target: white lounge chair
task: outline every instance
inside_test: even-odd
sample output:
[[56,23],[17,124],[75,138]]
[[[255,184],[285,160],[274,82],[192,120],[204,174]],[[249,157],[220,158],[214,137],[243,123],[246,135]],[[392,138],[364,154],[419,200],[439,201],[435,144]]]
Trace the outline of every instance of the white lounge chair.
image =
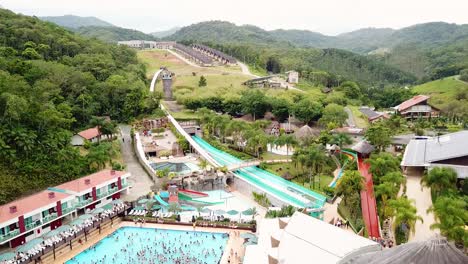
[[129,215],[133,215],[135,211],[135,210],[132,209],[129,213]]

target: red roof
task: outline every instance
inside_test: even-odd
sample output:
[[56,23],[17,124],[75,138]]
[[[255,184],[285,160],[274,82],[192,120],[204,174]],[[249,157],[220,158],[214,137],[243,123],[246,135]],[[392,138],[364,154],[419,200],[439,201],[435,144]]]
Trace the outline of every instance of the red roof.
[[88,189],[96,186],[108,181],[112,179],[116,179],[127,173],[122,171],[115,171],[114,175],[111,174],[111,170],[103,170],[96,173],[83,177],[79,179],[64,183],[55,187],[58,189],[66,190],[79,193]]
[[98,127],[93,127],[95,128],[90,128],[86,130],[80,132],[77,134],[84,138],[88,140],[95,138],[101,135],[101,134]]
[[[0,207],[0,224],[14,218],[24,215],[37,209],[46,206],[50,204],[56,204],[56,202],[70,196],[69,194],[54,192],[47,191],[43,191],[33,195],[20,199],[4,205]],[[10,214],[10,207],[16,206],[16,212]],[[49,193],[53,194],[49,198]]]
[[405,101],[399,105],[397,110],[399,111],[403,111],[409,108],[422,102],[426,101],[431,97],[424,95],[417,95],[410,99],[406,101]]

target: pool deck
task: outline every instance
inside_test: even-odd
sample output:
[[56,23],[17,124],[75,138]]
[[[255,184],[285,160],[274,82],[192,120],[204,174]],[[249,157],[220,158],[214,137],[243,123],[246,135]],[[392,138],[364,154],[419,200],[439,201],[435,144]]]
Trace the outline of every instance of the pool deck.
[[[203,227],[196,227],[195,230],[189,226],[185,226],[147,223],[142,226],[152,228],[176,230],[189,231],[200,231],[216,233],[226,233],[230,234],[229,239],[227,243],[222,257],[220,263],[224,264],[228,264],[228,259],[230,256],[230,264],[240,264],[245,252],[245,248],[243,245],[244,239],[240,237],[240,234],[248,232],[249,231],[241,230],[226,229]],[[88,241],[76,246],[70,251],[58,257],[53,263],[64,263],[81,252],[98,242],[121,227],[130,226],[134,227],[136,225],[131,222],[121,222],[121,223],[112,227],[102,231],[101,234],[88,238]],[[230,254],[231,248],[234,253],[233,255]],[[238,257],[236,260],[235,256],[236,251]]]

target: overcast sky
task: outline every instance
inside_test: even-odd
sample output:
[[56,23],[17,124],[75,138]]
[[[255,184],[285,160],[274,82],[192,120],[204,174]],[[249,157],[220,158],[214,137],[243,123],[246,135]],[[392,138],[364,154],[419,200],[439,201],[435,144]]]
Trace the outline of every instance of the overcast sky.
[[244,24],[253,24],[269,30],[281,28],[286,29],[306,29],[326,34],[333,35],[366,27],[384,27],[399,28],[419,23],[434,21],[442,21],[460,24],[468,24],[468,0],[318,0],[217,0],[116,0],[0,0],[0,5],[19,13],[40,16],[56,16],[68,14],[83,16],[94,16],[121,27],[136,29],[146,32],[151,32],[168,29],[177,26],[183,26],[202,21],[211,20],[224,20],[233,22],[239,25]]

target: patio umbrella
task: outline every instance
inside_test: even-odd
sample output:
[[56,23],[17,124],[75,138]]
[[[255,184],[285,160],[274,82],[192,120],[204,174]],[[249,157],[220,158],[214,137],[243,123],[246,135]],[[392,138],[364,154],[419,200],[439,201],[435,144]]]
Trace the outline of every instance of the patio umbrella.
[[112,203],[113,204],[121,204],[124,202],[120,199],[115,199],[117,200],[113,200]]
[[243,215],[250,216],[254,214],[254,211],[250,208],[242,212]]
[[241,236],[239,237],[246,239],[256,238],[256,235],[251,233],[243,233],[239,235]]
[[248,241],[243,244],[245,246],[253,245],[257,245],[258,244],[250,241]]
[[136,210],[144,210],[146,209],[142,206],[137,206],[132,209]]
[[82,215],[78,218],[84,220],[85,220],[89,219],[93,217],[93,215],[89,214],[85,214],[83,215]]
[[184,211],[194,211],[197,209],[191,206],[187,206],[183,205],[182,207],[181,205],[181,209]]
[[153,204],[152,210],[157,210],[161,209],[161,206],[156,204],[154,206]]
[[226,212],[228,213],[226,214],[234,216],[235,215],[239,214],[239,211],[233,210],[231,210]]
[[70,229],[70,226],[68,225],[64,225],[59,227],[58,228],[53,230],[49,232],[44,235],[44,238],[50,238],[55,236],[61,233],[62,232],[66,231]]
[[90,212],[93,214],[97,214],[105,212],[104,211],[104,209],[102,208],[97,208],[92,211]]
[[42,238],[35,238],[23,245],[18,247],[16,250],[18,252],[26,252],[30,250],[44,241]]
[[12,252],[6,252],[8,253],[1,254],[0,257],[0,262],[2,261],[6,261],[14,259],[16,256],[16,254]]
[[205,208],[200,212],[204,213],[208,213],[208,214],[212,212],[212,210],[208,208]]
[[140,199],[138,202],[138,204],[145,204],[150,200],[146,199]]
[[215,213],[215,214],[222,215],[226,213],[226,211],[219,209],[220,210],[216,210]]
[[81,219],[76,219],[69,224],[71,225],[79,225],[83,224],[83,220]]
[[101,207],[102,209],[107,210],[112,210],[113,209],[113,205],[110,203],[108,204],[107,204]]

